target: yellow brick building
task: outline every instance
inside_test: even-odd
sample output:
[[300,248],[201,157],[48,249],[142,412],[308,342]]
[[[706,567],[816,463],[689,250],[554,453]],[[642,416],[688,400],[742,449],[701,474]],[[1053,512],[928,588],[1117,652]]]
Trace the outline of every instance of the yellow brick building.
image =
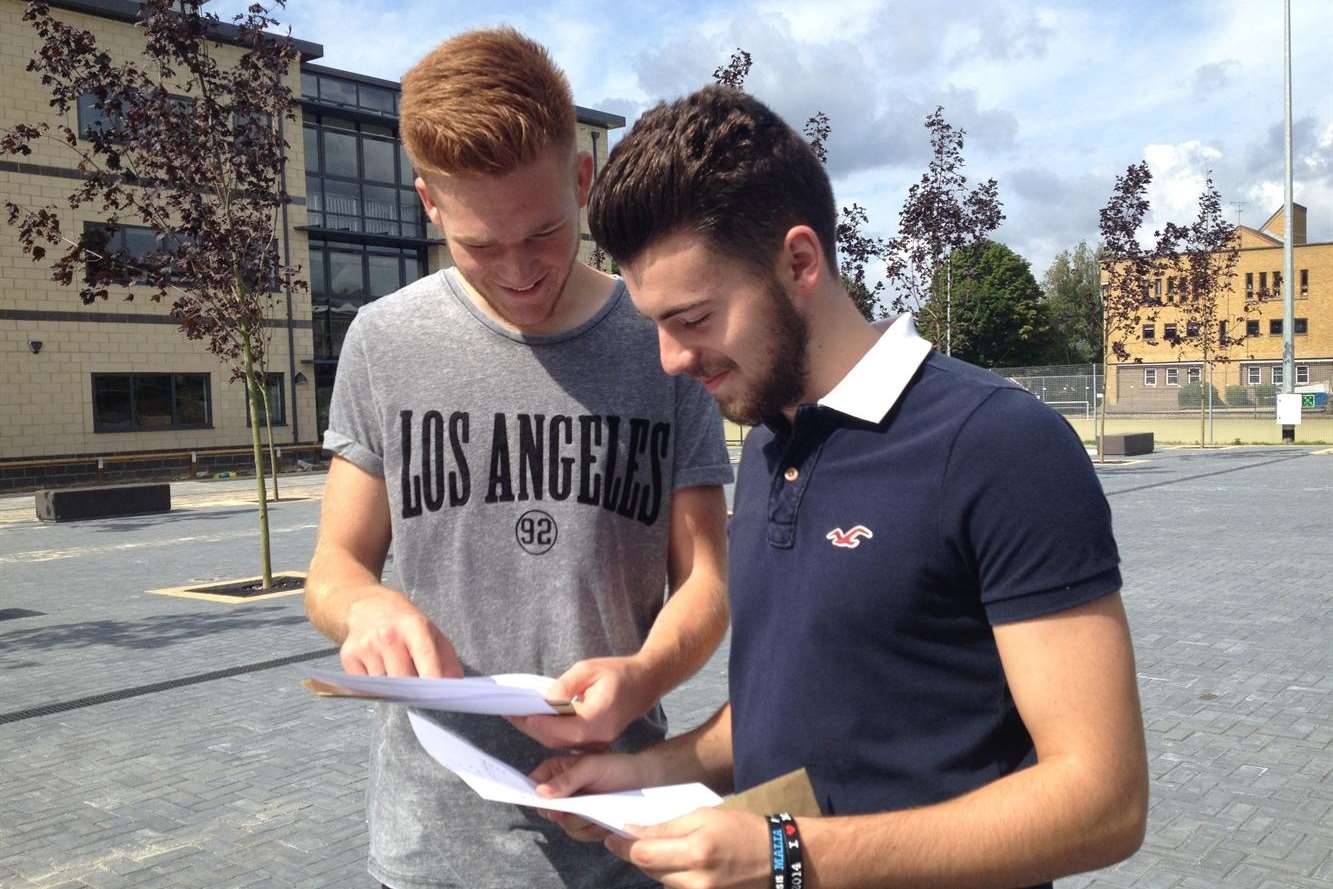
[[[201,344],[188,341],[167,315],[167,308],[114,286],[109,300],[85,307],[79,299],[77,283],[65,288],[51,281],[49,267],[22,254],[15,227],[0,224],[0,491],[149,475],[177,475],[248,463],[249,432],[243,388]],[[437,230],[426,222],[412,188],[412,174],[398,140],[397,83],[321,65],[322,46],[298,40],[299,59],[287,81],[301,105],[300,133],[288,127],[287,190],[290,195],[282,239],[285,263],[306,269],[311,291],[280,300],[271,328],[269,371],[275,441],[291,456],[313,457],[322,433],[343,331],[361,306],[451,262]],[[40,42],[23,18],[23,0],[0,0],[0,131],[20,123],[59,122],[37,77],[24,69]],[[78,185],[77,159],[67,147],[47,140],[23,158],[0,155],[0,197],[28,207],[59,203]],[[142,53],[142,38],[134,26],[138,4],[129,0],[55,0],[50,4],[62,20],[94,33],[99,47],[118,59]],[[603,165],[610,131],[625,125],[622,117],[579,107],[578,144]],[[71,234],[100,221],[91,207],[61,212],[62,231]],[[79,133],[90,110],[72,107],[63,123]],[[221,38],[216,51],[224,62],[241,54]],[[592,253],[584,218],[582,259]]]
[[[1259,229],[1238,225],[1239,257],[1231,287],[1219,303],[1216,318],[1227,323],[1226,339],[1240,341],[1223,347],[1211,370],[1215,410],[1272,410],[1272,395],[1282,387],[1283,327],[1284,312],[1282,292],[1284,213],[1280,207]],[[1149,297],[1152,301],[1140,330],[1125,345],[1131,357],[1113,367],[1107,382],[1107,404],[1110,412],[1165,411],[1181,407],[1180,386],[1199,383],[1205,375],[1200,349],[1173,339],[1188,336],[1175,278],[1168,272],[1153,283]],[[1295,203],[1293,210],[1295,385],[1300,386],[1333,386],[1333,242],[1311,243],[1307,241],[1307,208]]]

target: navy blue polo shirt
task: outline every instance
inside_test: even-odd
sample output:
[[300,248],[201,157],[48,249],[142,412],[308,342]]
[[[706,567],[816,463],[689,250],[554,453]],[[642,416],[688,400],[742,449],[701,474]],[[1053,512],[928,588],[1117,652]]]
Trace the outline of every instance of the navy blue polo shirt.
[[746,789],[798,767],[807,767],[824,814],[872,813],[925,805],[958,796],[1033,762],[1034,748],[1009,692],[993,636],[992,625],[1033,618],[1082,604],[1120,589],[1121,581],[1108,504],[1081,442],[1066,420],[1023,389],[997,375],[933,351],[904,315],[820,404],[800,406],[793,423],[756,427],[747,437],[738,475],[730,534],[730,590],[733,624],[729,673],[736,789]]

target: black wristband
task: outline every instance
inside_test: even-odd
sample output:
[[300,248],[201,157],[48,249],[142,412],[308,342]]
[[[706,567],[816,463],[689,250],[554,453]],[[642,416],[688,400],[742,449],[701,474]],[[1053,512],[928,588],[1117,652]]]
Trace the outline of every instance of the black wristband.
[[804,881],[803,849],[798,828],[794,819],[789,813],[780,813],[778,817],[780,822],[784,841],[785,889],[803,889]]
[[769,830],[769,838],[771,862],[770,885],[773,889],[788,889],[787,884],[786,842],[783,822],[778,815],[768,815],[767,819]]

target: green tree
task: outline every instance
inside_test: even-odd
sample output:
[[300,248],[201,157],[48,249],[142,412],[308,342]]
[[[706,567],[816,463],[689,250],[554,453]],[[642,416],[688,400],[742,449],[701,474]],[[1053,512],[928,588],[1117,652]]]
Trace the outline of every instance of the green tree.
[[1102,250],[1081,242],[1072,250],[1065,250],[1057,255],[1047,270],[1042,281],[1043,303],[1047,306],[1052,332],[1050,361],[1063,364],[1102,363],[1102,355],[1100,265]]
[[[943,284],[946,275],[952,270],[953,292],[953,356],[984,367],[1005,367],[1045,363],[1050,351],[1051,329],[1047,308],[1042,301],[1042,291],[1031,271],[1028,261],[1002,243],[983,240],[973,245],[954,249],[936,272],[937,284]],[[918,316],[926,337],[939,344],[944,333],[945,313],[931,303],[944,298],[945,288],[930,287],[931,295]]]

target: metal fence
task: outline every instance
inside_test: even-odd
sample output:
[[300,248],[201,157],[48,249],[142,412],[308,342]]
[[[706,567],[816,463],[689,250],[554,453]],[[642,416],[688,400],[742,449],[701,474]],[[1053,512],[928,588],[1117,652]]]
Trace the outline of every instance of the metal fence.
[[[1175,368],[1159,367],[1154,370],[1135,363],[1111,367],[1117,375],[1116,399],[1107,405],[1108,416],[1145,414],[1187,416],[1210,410],[1215,417],[1270,418],[1274,416],[1279,384],[1224,384],[1218,379],[1211,380],[1211,394],[1185,364]],[[1067,417],[1091,418],[1096,415],[1098,399],[1105,397],[1105,377],[1102,365],[1068,365],[1062,366],[993,368],[993,372],[1018,384]],[[1333,400],[1325,396],[1304,408],[1305,415],[1322,415],[1333,413]],[[1311,375],[1321,377],[1314,383],[1326,385],[1331,367],[1312,366]],[[1202,373],[1196,364],[1193,373]]]
[[1061,366],[994,368],[992,372],[1009,379],[1031,392],[1048,405],[1066,416],[1090,418],[1095,415],[1097,398],[1104,397],[1105,381],[1101,367],[1097,365],[1065,365]]

